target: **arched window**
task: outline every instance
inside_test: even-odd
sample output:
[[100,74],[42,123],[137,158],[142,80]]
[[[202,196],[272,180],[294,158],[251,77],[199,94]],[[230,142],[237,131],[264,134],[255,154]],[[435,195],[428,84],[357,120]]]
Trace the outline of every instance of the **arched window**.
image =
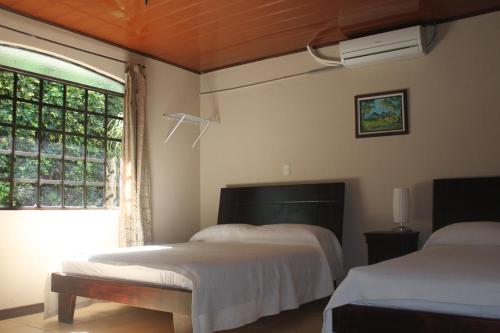
[[119,199],[119,166],[123,119],[123,84],[116,80],[74,63],[55,57],[22,48],[0,45],[0,209],[35,208],[92,208],[117,207]]

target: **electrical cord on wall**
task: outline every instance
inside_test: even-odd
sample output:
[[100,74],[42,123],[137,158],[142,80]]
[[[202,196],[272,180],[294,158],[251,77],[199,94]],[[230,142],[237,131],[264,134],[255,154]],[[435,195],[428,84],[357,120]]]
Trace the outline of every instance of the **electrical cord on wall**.
[[312,57],[319,63],[325,66],[336,67],[341,66],[343,65],[341,60],[335,59],[330,59],[317,56],[314,51],[308,44],[307,46],[307,50]]

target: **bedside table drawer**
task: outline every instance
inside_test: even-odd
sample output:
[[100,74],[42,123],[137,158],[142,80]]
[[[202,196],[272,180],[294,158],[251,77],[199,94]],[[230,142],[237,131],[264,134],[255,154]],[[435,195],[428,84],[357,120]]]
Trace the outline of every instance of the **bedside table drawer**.
[[386,231],[382,232],[369,232],[365,233],[368,250],[368,263],[371,264],[405,255],[418,250],[418,232],[397,232]]

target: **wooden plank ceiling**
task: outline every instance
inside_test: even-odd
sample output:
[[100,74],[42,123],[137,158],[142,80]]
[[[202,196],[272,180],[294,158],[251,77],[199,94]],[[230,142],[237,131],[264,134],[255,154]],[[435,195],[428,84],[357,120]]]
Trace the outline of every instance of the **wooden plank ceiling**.
[[0,0],[0,7],[24,15],[102,40],[196,72],[205,72],[266,58],[304,50],[306,45],[320,46],[333,44],[345,39],[381,31],[418,24],[436,23],[500,9],[500,0],[147,0]]

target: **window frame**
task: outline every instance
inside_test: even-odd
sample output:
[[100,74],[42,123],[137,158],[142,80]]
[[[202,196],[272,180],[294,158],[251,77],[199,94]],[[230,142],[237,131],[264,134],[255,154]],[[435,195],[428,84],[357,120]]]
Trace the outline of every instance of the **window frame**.
[[[122,130],[124,125],[124,113],[122,117],[108,114],[108,95],[124,98],[124,94],[88,85],[52,77],[0,64],[0,70],[13,73],[13,96],[0,95],[0,100],[12,100],[12,123],[0,122],[1,127],[11,129],[11,154],[4,154],[10,157],[10,169],[9,177],[0,178],[2,182],[9,183],[9,194],[8,207],[0,207],[0,210],[96,210],[120,209],[118,205],[111,207],[107,206],[108,146],[110,142],[122,143],[123,133],[120,139],[113,138],[108,136],[108,126],[109,120],[117,120],[122,121]],[[61,136],[61,153],[60,157],[61,165],[60,169],[61,177],[57,184],[53,181],[55,185],[60,186],[60,206],[41,206],[42,184],[50,185],[52,181],[41,179],[42,137],[43,133],[51,133]],[[83,187],[83,206],[65,206],[65,183],[78,182],[65,180],[66,148],[66,136],[83,138],[83,179],[77,186]],[[19,182],[15,176],[16,140],[17,129],[35,131],[36,137],[37,153],[16,154],[19,156],[36,156],[37,160],[36,182]],[[103,182],[87,182],[88,142],[89,138],[104,141],[103,176]],[[16,184],[25,183],[34,184],[36,188],[36,204],[32,206],[14,206],[14,189]],[[39,79],[38,100],[29,100],[18,97],[18,74]],[[17,102],[29,103],[35,106],[38,113],[38,127],[25,126],[17,124]],[[57,105],[43,102],[44,85],[46,81],[63,84],[63,105]],[[61,130],[45,128],[42,121],[44,107],[55,108],[62,111],[62,121]],[[84,134],[66,131],[66,115],[67,111],[80,113],[84,115]],[[84,90],[84,108],[80,110],[67,106],[67,86],[77,87]],[[102,113],[88,110],[89,91],[101,93],[105,95],[104,109]],[[97,184],[103,188],[102,206],[88,206],[87,192],[89,187]],[[88,134],[89,115],[102,117],[104,121],[104,137]]]

